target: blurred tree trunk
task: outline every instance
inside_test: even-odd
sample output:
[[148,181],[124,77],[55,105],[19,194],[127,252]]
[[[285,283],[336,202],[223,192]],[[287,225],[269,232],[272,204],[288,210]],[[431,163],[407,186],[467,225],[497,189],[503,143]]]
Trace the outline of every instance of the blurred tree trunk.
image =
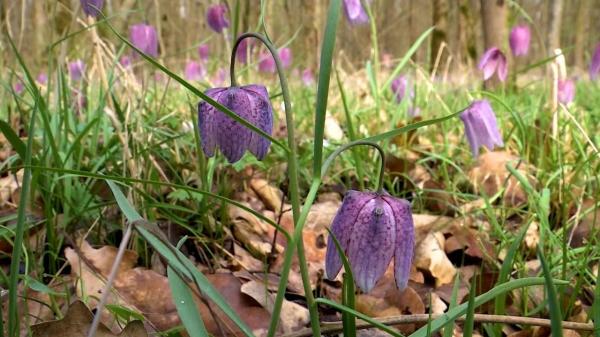
[[546,46],[548,53],[552,54],[556,48],[560,48],[560,38],[561,24],[563,5],[563,0],[549,0],[549,14],[547,23],[547,27]]
[[[433,0],[433,23],[435,26],[432,36],[431,43],[430,70],[433,71],[435,67],[443,67],[446,62],[449,50],[447,50],[440,55],[440,49],[444,43],[447,43],[448,33],[449,27],[448,23],[449,5],[448,1],[444,0]],[[439,56],[440,56],[439,61],[436,65]]]
[[507,38],[507,28],[506,30],[507,15],[506,4],[504,0],[481,0],[481,10],[483,27],[484,43],[485,49],[493,47],[497,47],[504,50],[503,46],[506,44]]
[[585,67],[584,62],[584,51],[586,46],[587,38],[589,38],[590,13],[591,11],[591,0],[580,0],[576,16],[576,24],[574,42],[574,51],[573,55],[574,59],[573,61],[575,68],[581,69]]
[[301,2],[302,9],[303,41],[305,66],[314,70],[317,69],[319,56],[319,31],[318,26],[320,22],[319,18],[321,14],[319,1],[315,0],[305,0]]

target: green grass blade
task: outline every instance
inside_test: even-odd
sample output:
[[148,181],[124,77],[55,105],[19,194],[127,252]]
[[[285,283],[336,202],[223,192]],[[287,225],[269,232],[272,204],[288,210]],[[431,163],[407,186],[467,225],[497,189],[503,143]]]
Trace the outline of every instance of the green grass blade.
[[177,309],[178,314],[190,337],[202,337],[209,336],[197,306],[193,298],[194,297],[186,282],[169,266],[167,270],[169,285],[173,295],[173,300]]
[[328,11],[324,36],[321,48],[320,62],[315,113],[314,140],[313,171],[313,177],[320,178],[321,174],[321,166],[323,159],[323,148],[324,130],[329,89],[330,77],[332,65],[333,54],[336,38],[336,34],[339,18],[341,4],[341,0],[331,0]]
[[269,140],[274,144],[282,148],[284,151],[289,152],[289,149],[285,145],[274,138],[270,135],[238,115],[226,107],[216,101],[176,74],[171,71],[151,57],[147,55],[133,45],[133,44],[120,34],[107,22],[106,24],[109,28],[120,40],[138,53],[147,61],[154,66],[179,83],[194,94],[222,112],[232,119],[241,124],[252,131]]
[[[450,304],[449,305],[448,310],[452,310],[453,309],[457,306],[458,302],[458,293],[460,286],[460,273],[456,273],[455,279],[452,291]],[[444,330],[443,337],[451,337],[453,336],[454,328],[454,320],[451,320],[445,325]]]
[[[519,288],[545,284],[544,278],[534,277],[529,278],[524,278],[511,281],[495,287],[487,292],[476,297],[474,301],[475,308],[493,299],[500,294],[508,292]],[[455,308],[447,311],[444,315],[432,321],[431,322],[431,334],[436,332],[450,322],[465,314],[467,310],[468,303],[463,303]],[[428,326],[424,326],[409,336],[412,337],[427,337]],[[564,284],[568,284],[568,282],[558,280],[554,283]]]
[[345,312],[361,319],[369,323],[374,327],[379,329],[393,336],[398,337],[404,337],[404,335],[394,329],[387,326],[370,317],[355,310],[346,307],[330,300],[322,298],[319,298],[315,300],[318,304],[319,303],[327,305],[336,310],[341,312]]
[[466,316],[463,329],[463,337],[471,337],[473,334],[474,323],[475,303],[475,293],[477,278],[477,276],[474,276],[470,286],[468,304],[467,302]]
[[26,145],[18,136],[7,122],[3,120],[0,120],[0,132],[2,132],[7,140],[18,155],[23,160],[26,156]]
[[594,326],[594,337],[600,337],[600,267],[597,272],[595,289],[594,292],[594,299],[592,309],[592,318]]
[[381,92],[390,86],[391,83],[394,79],[400,72],[420,46],[434,30],[436,27],[431,27],[424,32],[423,32],[411,46],[389,77],[383,84],[378,91]]
[[[343,264],[344,268],[342,298],[342,304],[346,307],[353,310],[355,309],[355,293],[354,280],[351,266],[347,258],[343,249],[335,236],[328,227],[326,228],[334,243],[337,252]],[[356,337],[356,321],[355,316],[343,311],[342,314],[343,329],[345,337]]]
[[561,311],[560,304],[558,300],[557,292],[552,278],[550,269],[544,256],[542,249],[538,245],[538,257],[540,261],[542,268],[544,276],[546,291],[546,297],[548,301],[548,305],[549,309],[551,324],[551,335],[554,337],[562,337],[562,316]]

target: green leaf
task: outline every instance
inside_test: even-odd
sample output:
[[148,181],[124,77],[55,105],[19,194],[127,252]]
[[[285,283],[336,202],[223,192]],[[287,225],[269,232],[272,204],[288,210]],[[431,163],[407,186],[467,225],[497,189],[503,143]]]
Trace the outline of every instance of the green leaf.
[[0,130],[4,135],[15,151],[23,160],[26,154],[26,145],[18,136],[7,122],[3,120],[0,120]]
[[128,322],[132,320],[138,320],[142,321],[145,319],[143,315],[135,311],[120,305],[108,304],[104,307],[108,310],[114,315],[122,320],[126,322]]
[[193,300],[194,296],[187,284],[171,267],[167,267],[167,274],[170,288],[172,292],[174,302],[181,320],[187,331],[189,336],[194,337],[200,337],[209,336],[195,301]]
[[[334,243],[337,252],[343,264],[344,268],[342,298],[343,305],[348,308],[354,310],[355,308],[355,295],[354,280],[351,266],[345,254],[345,253],[338,240],[329,228],[326,228]],[[345,337],[352,337],[356,336],[356,321],[355,316],[344,311],[342,313],[343,331]]]
[[544,276],[546,292],[546,297],[548,301],[548,305],[549,309],[551,324],[551,335],[554,337],[563,337],[562,328],[562,317],[561,310],[557,294],[551,274],[550,268],[549,268],[540,245],[538,245],[538,258],[539,258]]

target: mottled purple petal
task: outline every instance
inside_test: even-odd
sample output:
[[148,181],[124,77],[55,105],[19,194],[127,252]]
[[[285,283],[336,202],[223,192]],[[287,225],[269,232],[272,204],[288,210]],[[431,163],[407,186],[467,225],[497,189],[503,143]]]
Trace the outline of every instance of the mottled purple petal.
[[201,63],[194,61],[189,61],[186,65],[184,73],[185,75],[186,80],[195,81],[200,81],[204,79],[206,75],[206,71],[204,67]]
[[258,68],[260,72],[271,73],[275,73],[276,71],[276,65],[275,61],[270,52],[264,52],[260,54],[259,59]]
[[505,56],[501,52],[498,56],[498,63],[497,70],[498,78],[503,82],[506,80],[508,69],[507,61]]
[[[203,101],[198,104],[198,116],[199,128],[201,139],[201,143],[203,151],[207,157],[213,157],[217,144],[216,123],[218,114],[222,113],[206,102]],[[212,89],[208,89],[205,93],[214,100],[218,100],[220,96],[226,89],[224,88],[216,88]]]
[[595,50],[590,63],[589,75],[592,80],[596,79],[600,73],[600,44],[598,44]]
[[399,76],[393,80],[391,84],[391,89],[395,96],[396,102],[399,103],[402,101],[405,95],[406,89],[408,85],[408,81],[406,77],[407,76]]
[[348,20],[351,24],[363,24],[369,22],[368,15],[361,2],[361,0],[343,0],[343,6],[346,16]]
[[530,37],[531,35],[529,27],[526,25],[516,25],[511,31],[509,38],[509,43],[513,56],[522,56],[527,55],[529,49],[530,41]]
[[198,50],[199,58],[204,61],[208,60],[208,59],[210,55],[210,48],[208,44],[201,44],[198,48]]
[[404,289],[407,285],[414,253],[415,240],[414,225],[412,217],[411,205],[408,201],[389,196],[382,197],[389,205],[392,209],[394,213],[396,241],[394,254],[395,260],[394,264],[395,278],[397,286],[400,290]]
[[471,150],[474,156],[479,155],[479,146],[486,146],[491,152],[494,148],[494,146],[504,146],[498,127],[496,118],[491,106],[487,100],[480,100],[478,101],[474,101],[460,116],[465,126],[465,132],[471,147]]
[[158,57],[158,36],[155,28],[149,25],[145,24],[135,24],[130,27],[129,32],[129,36],[132,43],[135,47],[139,49],[144,53],[153,57]]
[[[266,87],[259,85],[249,85],[241,88],[246,91],[250,100],[251,112],[250,118],[248,120],[254,125],[258,127],[263,131],[269,134],[272,134],[273,124],[273,112]],[[254,132],[251,132],[251,138],[248,144],[248,150],[255,155],[260,161],[266,156],[271,142],[269,140]]]
[[[349,242],[352,233],[353,227],[361,210],[362,210],[366,203],[375,198],[377,194],[366,192],[362,192],[351,190],[345,194],[343,202],[341,206],[333,220],[331,227],[331,231],[336,237],[345,253],[347,254]],[[335,279],[342,267],[342,261],[339,255],[332,238],[330,236],[328,239],[325,265],[326,277],[331,280]]]
[[220,34],[225,28],[229,27],[229,22],[227,18],[227,6],[223,4],[216,4],[218,5],[213,5],[208,8],[206,14],[206,19],[208,24],[211,29]]
[[292,54],[291,49],[286,47],[287,48],[284,48],[280,49],[278,53],[281,61],[281,64],[284,69],[289,67],[291,65],[292,61]]
[[[238,162],[244,154],[251,139],[253,132],[223,113],[220,112],[216,121],[217,135],[218,143],[223,154],[230,163]],[[241,88],[232,87],[226,90],[219,98],[219,103],[233,111],[239,116],[250,122],[252,119],[250,98],[245,94]]]
[[360,212],[353,227],[347,250],[348,259],[351,265],[356,285],[365,292],[369,292],[385,272],[394,253],[394,249],[396,244],[396,236],[394,216],[393,212],[389,204],[384,201],[380,195],[366,203]]
[[498,72],[498,76],[501,81],[503,81],[506,79],[508,67],[507,66],[507,61],[505,56],[497,47],[492,47],[487,50],[482,57],[479,63],[478,68],[483,71],[484,80],[490,79],[493,74],[496,70]]

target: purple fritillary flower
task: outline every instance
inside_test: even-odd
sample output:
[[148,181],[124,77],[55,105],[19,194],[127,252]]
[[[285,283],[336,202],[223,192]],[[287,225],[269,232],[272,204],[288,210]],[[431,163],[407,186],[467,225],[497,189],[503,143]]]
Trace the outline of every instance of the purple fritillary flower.
[[136,24],[129,27],[129,37],[133,45],[144,53],[153,57],[158,57],[158,39],[157,32],[153,26],[145,24]]
[[36,79],[37,82],[42,85],[46,85],[48,81],[48,77],[46,73],[44,72],[40,72],[42,73],[39,73]]
[[528,54],[530,42],[531,35],[529,27],[526,25],[516,25],[511,31],[509,38],[509,43],[513,56],[524,56]]
[[[347,256],[352,269],[356,285],[365,292],[371,291],[377,282],[385,272],[393,256],[394,258],[394,272],[397,287],[401,290],[407,286],[414,250],[415,238],[411,207],[408,201],[383,194],[351,190],[346,193],[343,202],[334,219],[331,226],[331,231],[338,241]],[[334,279],[341,270],[342,262],[331,236],[328,239],[325,267],[327,278]]]
[[292,61],[292,52],[290,48],[284,47],[286,48],[281,48],[278,52],[282,65],[282,66],[285,70],[287,68],[291,65]]
[[570,79],[558,80],[558,89],[557,94],[559,102],[566,105],[572,102],[574,99],[576,89],[575,82]]
[[302,75],[301,76],[303,84],[308,87],[313,85],[315,81],[314,75],[312,70],[309,68],[307,68],[302,71]]
[[208,60],[210,53],[210,49],[208,44],[201,44],[198,48],[198,54],[200,59],[204,61]]
[[504,146],[502,138],[499,131],[496,118],[491,106],[487,100],[474,101],[460,116],[465,126],[465,134],[470,145],[473,156],[478,156],[480,147],[483,146],[487,147],[491,151],[493,151],[495,145],[500,147]]
[[591,79],[591,80],[595,80],[598,76],[600,73],[600,44],[598,44],[593,55],[590,65],[589,71],[589,75]]
[[402,75],[403,76],[399,76],[392,81],[391,85],[391,89],[394,94],[397,103],[400,103],[403,99],[406,93],[406,90],[408,86],[408,80],[406,76]]
[[204,79],[206,75],[206,70],[201,63],[194,61],[190,61],[186,64],[185,71],[185,76],[186,80],[200,81]]
[[229,74],[229,70],[225,68],[219,68],[213,78],[213,83],[217,85],[217,86],[222,85],[224,84]]
[[349,22],[354,25],[360,24],[364,24],[369,22],[369,18],[367,13],[360,0],[343,0],[343,6],[346,17]]
[[270,53],[271,52],[265,51],[259,55],[259,58],[258,69],[260,72],[271,73],[275,73],[276,71],[276,64],[274,59]]
[[248,54],[251,50],[253,46],[253,42],[250,38],[246,38],[240,42],[237,49],[236,54],[237,59],[240,63],[245,64],[248,62],[247,57],[248,59]]
[[[206,156],[211,157],[215,155],[215,149],[219,148],[230,163],[234,163],[241,159],[247,149],[260,160],[264,158],[270,146],[270,140],[266,139],[235,121],[206,102],[200,102],[198,106],[199,122],[202,149]],[[273,111],[267,90],[264,86],[254,84],[240,87],[214,88],[208,89],[205,93],[213,99],[231,110],[268,134],[272,134],[273,124]]]
[[19,95],[23,94],[25,89],[23,82],[20,80],[16,80],[18,81],[13,84],[13,89],[16,94]]
[[414,118],[420,116],[420,108],[415,106],[412,106],[408,108],[407,113],[410,118]]
[[70,77],[72,81],[77,81],[81,80],[85,72],[86,67],[83,61],[79,59],[68,64],[68,69]]
[[123,55],[120,59],[119,62],[121,66],[127,69],[127,68],[131,67],[132,62],[131,57],[127,55]]
[[83,12],[84,10],[85,15],[93,17],[97,17],[102,9],[104,1],[105,0],[81,0],[81,5]]
[[212,6],[208,7],[206,14],[206,19],[208,24],[211,29],[220,34],[224,29],[229,27],[229,22],[227,18],[228,9],[226,5],[222,4],[212,5]]
[[499,79],[503,82],[506,80],[508,70],[507,67],[507,61],[506,57],[502,51],[496,47],[492,47],[485,52],[480,61],[478,68],[483,71],[484,80],[488,80],[496,72]]

